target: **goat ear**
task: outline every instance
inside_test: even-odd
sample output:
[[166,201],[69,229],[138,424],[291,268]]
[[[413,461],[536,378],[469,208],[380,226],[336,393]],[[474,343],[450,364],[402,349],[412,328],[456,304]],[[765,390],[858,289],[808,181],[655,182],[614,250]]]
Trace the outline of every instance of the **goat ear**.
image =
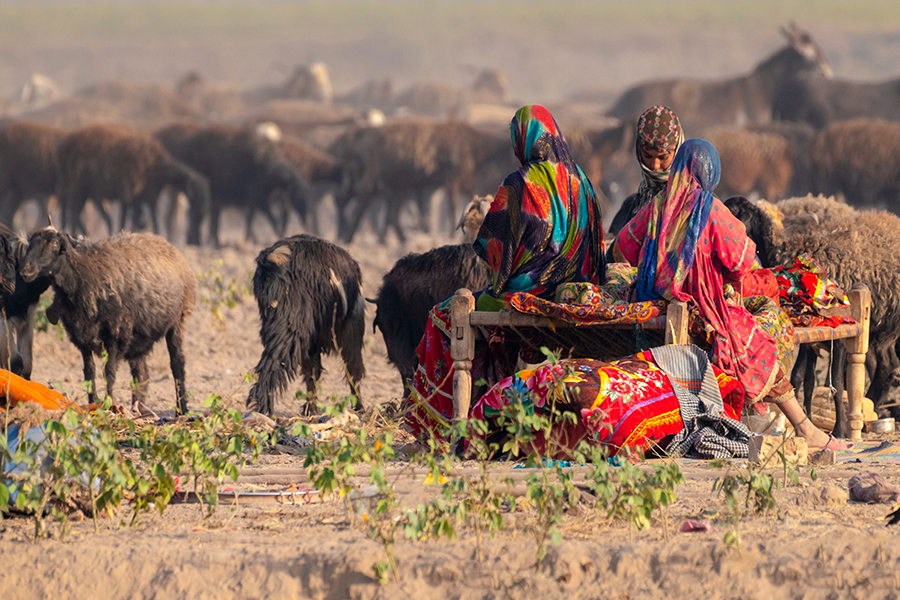
[[59,255],[65,254],[68,252],[70,245],[70,241],[66,235],[59,235]]

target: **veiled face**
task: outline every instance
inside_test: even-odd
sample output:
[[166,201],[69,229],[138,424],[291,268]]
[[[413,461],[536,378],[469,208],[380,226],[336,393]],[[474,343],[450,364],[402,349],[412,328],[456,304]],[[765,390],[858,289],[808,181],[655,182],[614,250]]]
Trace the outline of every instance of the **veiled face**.
[[668,171],[675,157],[675,152],[671,150],[659,150],[646,147],[641,147],[641,159],[644,165],[649,169],[656,172]]

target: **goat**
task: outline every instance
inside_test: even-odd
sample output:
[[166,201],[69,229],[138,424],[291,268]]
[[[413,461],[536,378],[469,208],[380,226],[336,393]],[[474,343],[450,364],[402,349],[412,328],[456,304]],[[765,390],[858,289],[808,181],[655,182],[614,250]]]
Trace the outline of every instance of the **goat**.
[[[50,277],[42,277],[30,282],[25,282],[20,273],[21,264],[28,247],[28,241],[4,226],[0,224],[0,270],[5,271],[0,278],[5,324],[0,332],[0,367],[7,368],[17,375],[30,379],[33,368],[33,337],[34,321],[40,297],[51,284]],[[7,336],[14,333],[14,340]]]
[[46,215],[49,196],[55,194],[58,182],[57,147],[66,134],[66,130],[55,126],[41,123],[24,121],[12,121],[0,128],[0,222],[12,226],[14,217],[19,207],[28,199],[36,199]]
[[346,251],[330,243],[310,235],[298,235],[281,240],[261,252],[256,259],[257,268],[253,278],[253,293],[257,300],[261,320],[260,335],[264,350],[255,370],[258,379],[251,389],[246,403],[250,408],[271,415],[274,409],[274,394],[284,390],[299,368],[304,378],[309,400],[316,398],[316,386],[322,372],[321,354],[339,351],[347,371],[351,392],[359,399],[360,383],[365,374],[362,354],[365,314],[365,305],[362,293],[362,277],[359,265]]
[[112,398],[118,364],[123,359],[129,362],[134,385],[133,406],[143,413],[146,387],[149,381],[147,355],[158,340],[165,336],[176,390],[177,410],[181,415],[187,411],[187,397],[185,385],[185,360],[183,348],[186,319],[196,305],[197,279],[184,257],[159,235],[123,233],[101,241],[75,244],[67,236],[49,227],[32,234],[21,271],[24,282],[33,282],[40,277],[49,277],[52,281],[57,309],[69,338],[82,354],[85,381],[90,383],[89,402],[97,401],[93,353],[106,352],[105,378],[107,395]]
[[490,271],[487,265],[474,251],[472,243],[489,208],[492,196],[480,197],[476,196],[465,209],[459,227],[464,230],[469,241],[463,244],[442,246],[421,254],[410,254],[400,259],[384,277],[377,299],[366,299],[377,306],[373,327],[380,329],[387,349],[388,359],[399,371],[404,387],[412,382],[417,363],[416,349],[424,335],[429,313],[434,306],[450,297],[460,288],[480,290],[490,285]]

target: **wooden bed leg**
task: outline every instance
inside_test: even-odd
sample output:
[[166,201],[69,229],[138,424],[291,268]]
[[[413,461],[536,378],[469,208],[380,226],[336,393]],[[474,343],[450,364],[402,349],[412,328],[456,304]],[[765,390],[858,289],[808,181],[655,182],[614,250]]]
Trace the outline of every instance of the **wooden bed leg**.
[[668,304],[666,320],[665,341],[666,345],[673,344],[682,345],[689,343],[688,327],[689,323],[688,312],[688,307],[686,303],[678,300],[673,300]]
[[453,400],[454,410],[453,421],[457,422],[468,417],[471,400],[472,388],[472,381],[471,370],[474,357],[474,330],[469,321],[469,315],[475,308],[475,300],[470,290],[464,288],[457,291],[451,300],[451,356],[453,360],[454,375],[453,380]]
[[858,336],[846,339],[844,343],[847,351],[847,382],[846,387],[849,403],[850,441],[860,441],[863,424],[862,404],[864,395],[865,377],[865,359],[868,348],[871,305],[871,299],[870,292],[867,286],[861,283],[855,283],[848,295],[851,305],[851,316],[860,326],[861,331]]

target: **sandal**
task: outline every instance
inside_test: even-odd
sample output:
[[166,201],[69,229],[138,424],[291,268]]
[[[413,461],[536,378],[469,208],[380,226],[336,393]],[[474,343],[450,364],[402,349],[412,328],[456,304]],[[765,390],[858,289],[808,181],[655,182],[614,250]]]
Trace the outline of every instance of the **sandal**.
[[829,433],[829,439],[825,446],[821,447],[812,447],[808,448],[808,452],[811,453],[821,452],[827,450],[837,452],[849,449],[849,445],[839,440]]

